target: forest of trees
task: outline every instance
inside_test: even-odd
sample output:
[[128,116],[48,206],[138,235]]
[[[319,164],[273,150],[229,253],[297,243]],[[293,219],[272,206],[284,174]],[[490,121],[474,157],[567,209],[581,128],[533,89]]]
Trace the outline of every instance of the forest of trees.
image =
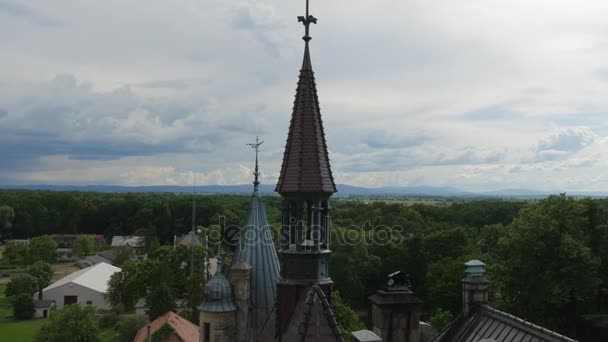
[[[513,201],[487,200],[454,202],[438,205],[372,201],[344,201],[337,198],[332,202],[332,250],[330,274],[345,302],[361,313],[368,307],[367,296],[386,285],[386,275],[397,270],[408,274],[413,290],[425,303],[423,319],[440,322],[459,314],[461,307],[461,282],[465,261],[478,258],[487,264],[487,275],[491,282],[491,305],[538,324],[574,337],[582,335],[583,320],[606,313],[608,274],[608,201],[603,199],[574,199],[561,194],[536,201]],[[187,232],[191,228],[192,196],[180,194],[138,194],[23,191],[0,191],[0,221],[2,238],[25,238],[52,233],[79,233],[102,234],[109,238],[114,235],[141,234],[160,244],[171,245],[174,236]],[[249,196],[199,195],[197,199],[197,225],[209,228],[216,226],[223,217],[227,225],[238,225],[243,223],[249,204]],[[280,218],[280,197],[265,196],[266,211],[273,229],[278,229]]]

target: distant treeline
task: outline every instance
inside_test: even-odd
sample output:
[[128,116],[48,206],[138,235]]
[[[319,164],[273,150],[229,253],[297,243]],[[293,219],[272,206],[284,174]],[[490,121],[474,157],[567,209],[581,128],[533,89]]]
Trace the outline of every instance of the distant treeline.
[[[386,275],[399,269],[408,275],[413,289],[425,302],[423,318],[437,322],[460,313],[462,298],[461,281],[464,270],[463,262],[477,258],[487,263],[487,275],[491,282],[490,302],[494,306],[546,327],[584,340],[591,328],[588,319],[608,312],[608,201],[604,199],[577,199],[559,195],[532,202],[485,200],[465,202],[446,202],[436,205],[419,203],[345,200],[332,200],[332,234],[330,274],[342,296],[349,304],[362,309],[368,307],[367,296],[386,285]],[[180,194],[16,191],[0,191],[0,227],[4,238],[26,238],[43,234],[74,233],[101,234],[107,236],[140,233],[156,238],[161,244],[172,244],[173,236],[185,233],[191,229],[193,196]],[[249,206],[250,196],[210,195],[196,198],[196,224],[205,227],[216,225],[222,216],[228,225],[242,225]],[[277,196],[263,196],[269,224],[279,227],[281,199]]]

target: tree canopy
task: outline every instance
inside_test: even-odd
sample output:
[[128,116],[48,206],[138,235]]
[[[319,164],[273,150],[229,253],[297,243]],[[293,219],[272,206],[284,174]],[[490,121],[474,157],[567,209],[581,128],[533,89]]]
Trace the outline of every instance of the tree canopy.
[[89,306],[73,305],[69,305],[60,310],[52,312],[47,321],[42,325],[35,338],[36,342],[99,342],[99,327],[94,308]]

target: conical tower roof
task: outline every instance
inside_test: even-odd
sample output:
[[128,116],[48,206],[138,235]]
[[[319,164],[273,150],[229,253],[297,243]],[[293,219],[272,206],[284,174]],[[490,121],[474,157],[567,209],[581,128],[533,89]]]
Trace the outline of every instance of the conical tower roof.
[[306,41],[303,62],[299,77],[288,135],[283,160],[280,176],[275,190],[281,194],[294,193],[335,193],[336,189],[330,165],[314,75],[310,56],[309,45],[310,36],[305,36]]
[[[251,308],[249,315],[250,336],[255,338],[272,312],[275,303],[276,291],[276,284],[279,277],[279,263],[274,244],[271,228],[268,223],[264,207],[259,194],[258,168],[257,163],[257,148],[256,146],[256,162],[254,188],[245,224],[241,232],[239,243],[233,258],[233,264],[246,263],[252,267],[250,275],[250,288]],[[257,142],[258,147],[261,143]]]

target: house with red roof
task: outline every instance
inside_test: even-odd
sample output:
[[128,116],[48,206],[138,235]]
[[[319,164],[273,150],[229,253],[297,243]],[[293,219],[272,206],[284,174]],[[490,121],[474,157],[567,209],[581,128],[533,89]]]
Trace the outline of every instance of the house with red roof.
[[199,327],[182,317],[171,311],[156,319],[140,329],[133,342],[146,342],[148,335],[154,336],[154,334],[162,334],[165,336],[159,341],[164,342],[199,342]]

